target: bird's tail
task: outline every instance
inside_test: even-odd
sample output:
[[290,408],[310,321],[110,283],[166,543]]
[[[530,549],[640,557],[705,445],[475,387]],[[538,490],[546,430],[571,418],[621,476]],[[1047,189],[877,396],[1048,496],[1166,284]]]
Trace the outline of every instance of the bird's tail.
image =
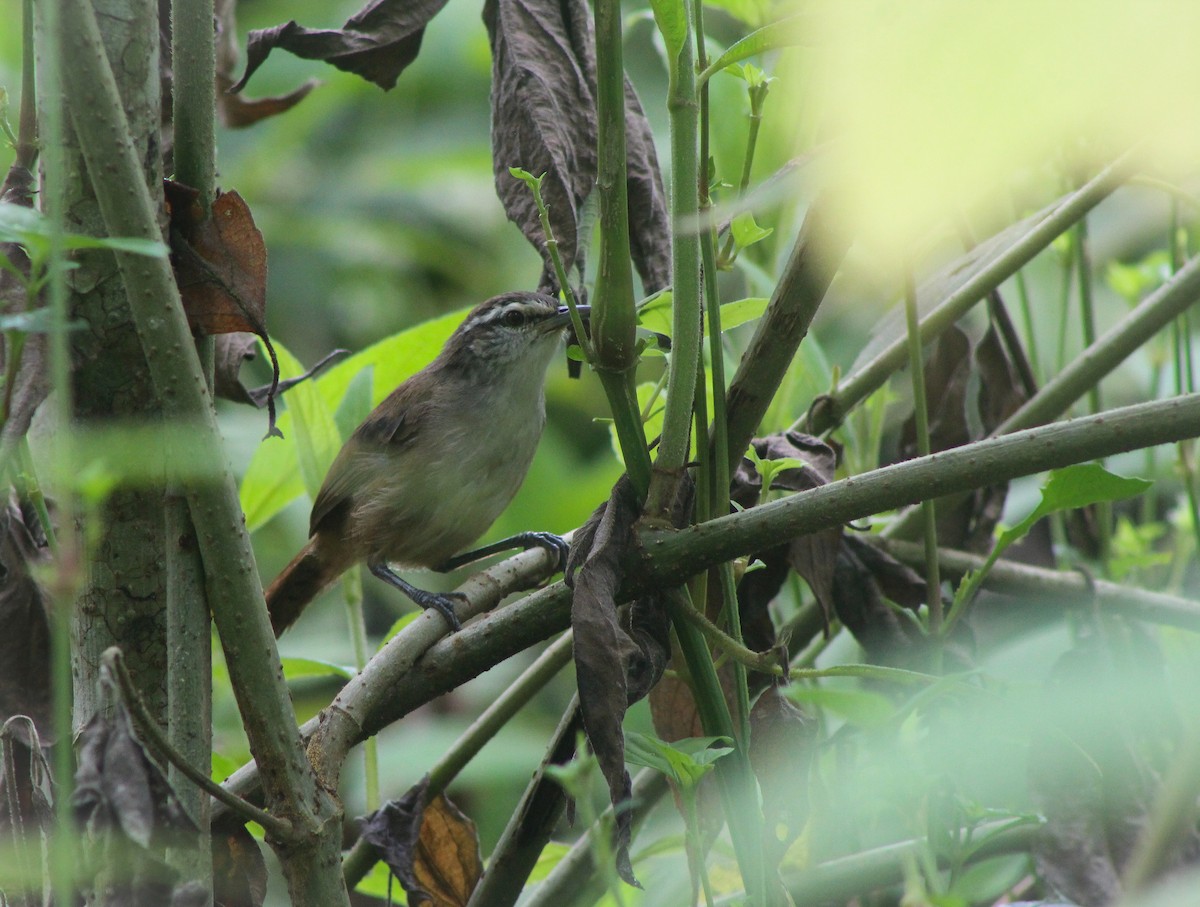
[[333,557],[319,545],[319,536],[314,536],[283,570],[267,588],[264,594],[274,633],[278,637],[295,622],[303,610],[322,590],[336,579],[348,567],[341,558]]

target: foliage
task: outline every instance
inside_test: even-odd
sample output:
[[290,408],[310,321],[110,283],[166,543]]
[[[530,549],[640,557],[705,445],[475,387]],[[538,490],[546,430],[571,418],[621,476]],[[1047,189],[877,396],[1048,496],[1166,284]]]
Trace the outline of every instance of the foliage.
[[[1191,893],[1151,883],[1200,857],[1195,815],[1200,732],[1185,706],[1196,695],[1200,526],[1193,422],[1173,416],[1166,396],[1193,407],[1196,275],[1193,129],[1157,141],[1164,86],[1192,84],[1178,42],[1196,17],[1161,22],[1123,8],[1040,10],[1034,24],[1000,13],[813,9],[757,2],[653,0],[637,11],[602,0],[587,4],[510,0],[453,0],[329,10],[264,1],[239,10],[250,31],[243,85],[287,98],[249,128],[219,131],[220,182],[246,200],[270,252],[217,281],[237,301],[264,288],[272,346],[218,347],[217,382],[261,370],[254,349],[276,358],[286,392],[275,438],[249,392],[226,394],[218,410],[264,581],[304,543],[308,507],[339,447],[381,399],[434,358],[475,301],[534,285],[592,305],[582,381],[551,369],[546,435],[523,489],[483,541],[532,529],[576,530],[566,579],[493,611],[450,638],[383,584],[351,574],[335,589],[350,623],[322,601],[273,649],[248,618],[233,641],[215,603],[173,586],[217,616],[211,777],[267,808],[265,840],[227,829],[254,815],[245,804],[221,807],[214,885],[236,903],[284,903],[264,888],[269,866],[293,883],[322,862],[296,855],[319,837],[271,783],[283,762],[338,798],[325,818],[367,814],[359,844],[327,839],[361,896],[382,902],[393,884],[380,853],[405,880],[409,902],[463,903],[477,884],[486,902],[543,904],[858,903],[945,907],[1006,903],[1185,904]],[[36,742],[68,738],[27,675],[50,676],[52,616],[101,583],[105,503],[135,481],[190,501],[202,549],[200,491],[218,482],[202,428],[114,427],[109,435],[26,427],[52,383],[53,351],[97,326],[53,306],[88,283],[90,253],[173,266],[188,306],[186,259],[205,243],[179,233],[175,200],[169,242],[66,232],[52,210],[0,202],[0,330],[5,336],[2,460],[14,490],[1,547],[0,620],[28,650],[0,661],[0,717],[30,713],[0,734],[5,786],[31,792],[0,809],[0,891],[32,891],[40,860],[26,846],[41,834],[59,858],[55,885],[90,885],[96,862],[61,860],[77,843],[161,862],[167,803],[160,745],[134,733],[145,706],[115,698],[118,733],[88,737],[83,790],[117,817],[72,834],[66,803],[53,821]],[[249,721],[246,703],[271,692],[240,684],[238,641],[277,669],[273,689],[305,725],[308,750]],[[457,585],[475,609],[548,578],[533,552]],[[578,685],[533,651],[571,626]],[[150,783],[105,771],[110,737],[135,756]],[[22,49],[0,35],[0,81],[16,85]],[[250,583],[252,563],[214,565],[204,548],[208,574]],[[904,544],[921,535],[911,503],[931,501],[923,551]],[[328,368],[308,368],[340,346],[355,351]],[[565,791],[578,810],[575,828],[560,820]],[[583,698],[583,724],[569,717],[574,690]],[[907,341],[922,363],[903,377]],[[915,393],[926,398],[929,420],[913,417]],[[1126,150],[1143,133],[1156,156]],[[70,689],[61,659],[52,683]]]

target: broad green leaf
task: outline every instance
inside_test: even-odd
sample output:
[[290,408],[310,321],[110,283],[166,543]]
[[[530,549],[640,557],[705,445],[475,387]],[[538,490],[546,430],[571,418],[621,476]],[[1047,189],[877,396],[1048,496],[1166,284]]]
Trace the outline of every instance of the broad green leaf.
[[290,657],[281,659],[285,679],[294,680],[305,678],[333,676],[349,680],[355,676],[355,668],[317,659]]
[[368,364],[351,381],[342,400],[334,413],[334,419],[343,444],[372,410],[372,392],[374,368]]
[[744,211],[733,217],[730,224],[731,232],[735,241],[739,247],[745,248],[766,238],[773,233],[773,229],[760,227],[756,222],[752,213],[748,211]]
[[785,688],[784,693],[795,704],[817,706],[843,718],[849,723],[863,727],[880,727],[894,716],[895,710],[890,700],[881,694],[866,690],[837,689],[797,685]]
[[683,0],[650,0],[655,21],[667,47],[669,62],[674,67],[687,39],[689,28],[687,17],[687,7]]
[[[672,312],[673,296],[670,290],[665,290],[652,297],[637,310],[638,324],[648,330],[669,336],[673,333]],[[769,299],[765,297],[749,297],[742,299],[721,304],[721,326],[722,333],[761,317],[769,303]],[[708,332],[706,318],[705,331],[706,337]]]
[[769,303],[769,299],[765,297],[749,297],[742,299],[722,304],[720,308],[721,316],[721,329],[723,333],[750,322],[761,318]]
[[394,879],[390,870],[386,863],[380,859],[373,867],[358,883],[355,887],[356,892],[378,899],[386,904],[390,893],[390,903],[399,907],[405,907],[407,903],[406,895],[398,880]]
[[[329,409],[311,381],[294,385],[288,392],[288,408],[292,414],[298,459],[304,484],[309,497],[315,499],[329,467],[340,448],[341,440],[338,428]],[[285,379],[299,376],[305,372],[303,365],[280,343],[272,342],[279,360],[281,377]]]
[[742,22],[752,27],[760,26],[766,17],[769,4],[768,0],[705,0],[706,5],[721,9]]
[[713,75],[738,62],[776,48],[805,44],[810,40],[803,26],[812,22],[811,17],[797,14],[763,26],[733,44],[704,70],[698,78],[698,83],[702,83]]
[[997,539],[997,548],[1006,548],[1026,534],[1038,520],[1054,512],[1085,507],[1096,503],[1116,501],[1143,493],[1154,484],[1146,479],[1122,477],[1109,472],[1096,462],[1074,465],[1052,472],[1042,491],[1041,501],[1034,511],[1017,525],[1002,532]]
[[[370,365],[373,369],[371,405],[376,405],[398,385],[432,360],[468,310],[461,309],[393,335],[344,360],[314,380],[297,387],[314,386],[330,411],[336,411],[347,393],[352,379]],[[249,530],[254,531],[305,492],[304,483],[299,471],[293,416],[290,411],[281,414],[278,425],[285,438],[271,438],[260,444],[247,467],[240,490],[240,498]],[[290,401],[292,391],[288,391],[284,399]]]
[[988,573],[1007,548],[1025,536],[1040,519],[1058,511],[1082,508],[1096,503],[1116,501],[1145,492],[1154,484],[1144,479],[1122,477],[1109,472],[1097,463],[1083,463],[1053,471],[1042,489],[1041,501],[1027,517],[1018,524],[999,533],[992,550],[982,568],[965,574],[956,591],[953,605],[947,621],[951,625],[972,600]]

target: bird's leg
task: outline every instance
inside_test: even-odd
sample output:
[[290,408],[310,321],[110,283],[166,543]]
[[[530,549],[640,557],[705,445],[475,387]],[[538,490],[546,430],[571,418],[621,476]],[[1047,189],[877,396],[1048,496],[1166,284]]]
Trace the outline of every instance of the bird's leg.
[[466,597],[459,592],[437,593],[420,589],[407,582],[396,573],[385,563],[367,564],[373,575],[401,591],[415,603],[424,609],[434,609],[444,617],[453,631],[461,630],[461,623],[453,608],[455,601],[466,601]]
[[433,568],[438,572],[448,572],[496,553],[517,548],[526,550],[536,547],[542,548],[554,558],[557,571],[564,570],[569,549],[569,543],[560,536],[548,532],[530,531],[520,533],[473,550],[454,556],[444,563]]

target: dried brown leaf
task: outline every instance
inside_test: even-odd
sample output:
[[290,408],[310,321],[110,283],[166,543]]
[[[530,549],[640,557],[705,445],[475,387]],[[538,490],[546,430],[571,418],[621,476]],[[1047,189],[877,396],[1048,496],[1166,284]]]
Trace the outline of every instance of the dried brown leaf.
[[428,776],[397,800],[387,802],[379,810],[358,820],[364,840],[372,845],[400,882],[412,905],[429,904],[435,907],[464,907],[483,872],[475,824],[441,793],[426,803]]
[[341,29],[323,30],[302,27],[293,20],[275,27],[251,31],[247,41],[247,67],[241,78],[230,90],[239,93],[273,49],[279,48],[306,59],[322,60],[344,71],[358,75],[386,90],[393,87],[402,71],[413,62],[418,54],[426,25],[445,5],[446,0],[375,0],[347,20]]

